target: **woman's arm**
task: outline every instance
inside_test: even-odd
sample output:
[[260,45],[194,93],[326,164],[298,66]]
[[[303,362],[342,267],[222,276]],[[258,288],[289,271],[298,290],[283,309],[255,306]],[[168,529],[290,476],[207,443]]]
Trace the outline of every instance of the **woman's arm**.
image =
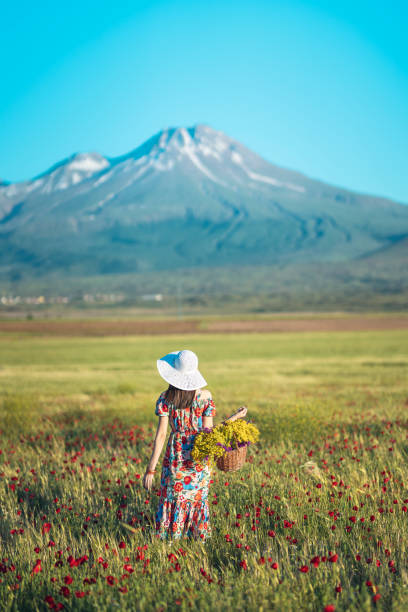
[[168,421],[168,416],[160,416],[155,436],[152,454],[143,479],[143,485],[147,490],[151,489],[153,482],[154,472],[164,446],[165,441],[167,433]]
[[[247,407],[243,406],[238,410],[238,411],[231,416],[221,422],[226,424],[227,420],[231,422],[236,420],[239,418],[244,418],[247,413]],[[203,419],[203,428],[212,428],[213,426],[213,417],[208,417],[204,416]]]

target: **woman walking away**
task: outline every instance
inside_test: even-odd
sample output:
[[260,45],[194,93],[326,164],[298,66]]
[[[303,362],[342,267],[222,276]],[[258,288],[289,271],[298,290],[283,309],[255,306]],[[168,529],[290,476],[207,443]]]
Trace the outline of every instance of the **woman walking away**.
[[[191,538],[204,540],[211,535],[208,500],[208,493],[210,481],[210,467],[206,464],[200,464],[193,461],[191,455],[196,435],[204,428],[212,428],[216,409],[210,392],[201,388],[208,385],[198,369],[198,359],[195,353],[189,350],[182,350],[169,353],[157,361],[158,372],[170,386],[161,393],[156,403],[155,413],[159,418],[152,455],[143,480],[144,487],[149,491],[152,487],[155,469],[161,454],[166,437],[168,424],[170,421],[171,430],[162,465],[159,503],[155,519],[157,536],[162,539],[173,538]],[[247,409],[242,408],[227,420],[233,421],[246,415]]]

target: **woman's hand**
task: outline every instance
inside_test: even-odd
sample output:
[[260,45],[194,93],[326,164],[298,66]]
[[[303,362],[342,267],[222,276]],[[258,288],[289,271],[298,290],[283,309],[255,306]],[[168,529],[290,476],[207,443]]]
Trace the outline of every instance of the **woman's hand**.
[[242,406],[239,410],[230,417],[221,423],[223,423],[232,422],[240,418],[244,418],[247,413],[247,408],[246,406]]
[[147,471],[146,471],[144,476],[143,479],[143,485],[146,490],[149,491],[151,490],[153,484],[154,474]]
[[248,410],[246,406],[242,406],[235,414],[236,418],[242,418],[246,416]]

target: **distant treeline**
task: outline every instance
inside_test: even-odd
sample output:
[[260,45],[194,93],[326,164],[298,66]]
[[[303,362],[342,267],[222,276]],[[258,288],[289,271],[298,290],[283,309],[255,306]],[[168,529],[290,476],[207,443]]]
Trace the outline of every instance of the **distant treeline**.
[[[88,276],[77,277],[68,275],[25,277],[13,282],[0,280],[0,297],[10,295],[28,296],[33,295],[44,296],[44,303],[55,302],[55,296],[67,296],[67,301],[57,307],[74,306],[80,308],[122,308],[138,306],[148,309],[168,311],[173,309],[183,314],[196,311],[237,312],[333,311],[338,310],[363,311],[397,311],[406,310],[408,305],[408,266],[405,261],[395,262],[365,259],[344,263],[314,263],[280,266],[233,266],[229,267],[176,269],[131,274]],[[108,301],[89,300],[89,295],[120,294],[121,298],[115,303]],[[0,310],[26,308],[24,304],[10,304],[4,299]],[[34,304],[35,309],[41,308],[44,304]]]

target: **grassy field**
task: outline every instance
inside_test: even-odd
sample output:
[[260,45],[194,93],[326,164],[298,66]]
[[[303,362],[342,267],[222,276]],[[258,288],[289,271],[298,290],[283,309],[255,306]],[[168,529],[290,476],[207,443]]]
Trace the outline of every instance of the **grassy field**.
[[[327,610],[408,610],[408,385],[408,330],[351,332],[202,334],[108,337],[51,337],[20,333],[0,333],[0,609],[8,610],[72,609],[77,610]],[[155,540],[151,527],[157,502],[156,488],[149,496],[140,484],[150,453],[155,426],[154,403],[163,386],[154,361],[168,351],[187,347],[197,352],[220,417],[231,413],[244,403],[261,431],[261,442],[250,449],[247,463],[237,474],[214,471],[210,494],[213,537],[206,543],[181,541],[168,545]]]

